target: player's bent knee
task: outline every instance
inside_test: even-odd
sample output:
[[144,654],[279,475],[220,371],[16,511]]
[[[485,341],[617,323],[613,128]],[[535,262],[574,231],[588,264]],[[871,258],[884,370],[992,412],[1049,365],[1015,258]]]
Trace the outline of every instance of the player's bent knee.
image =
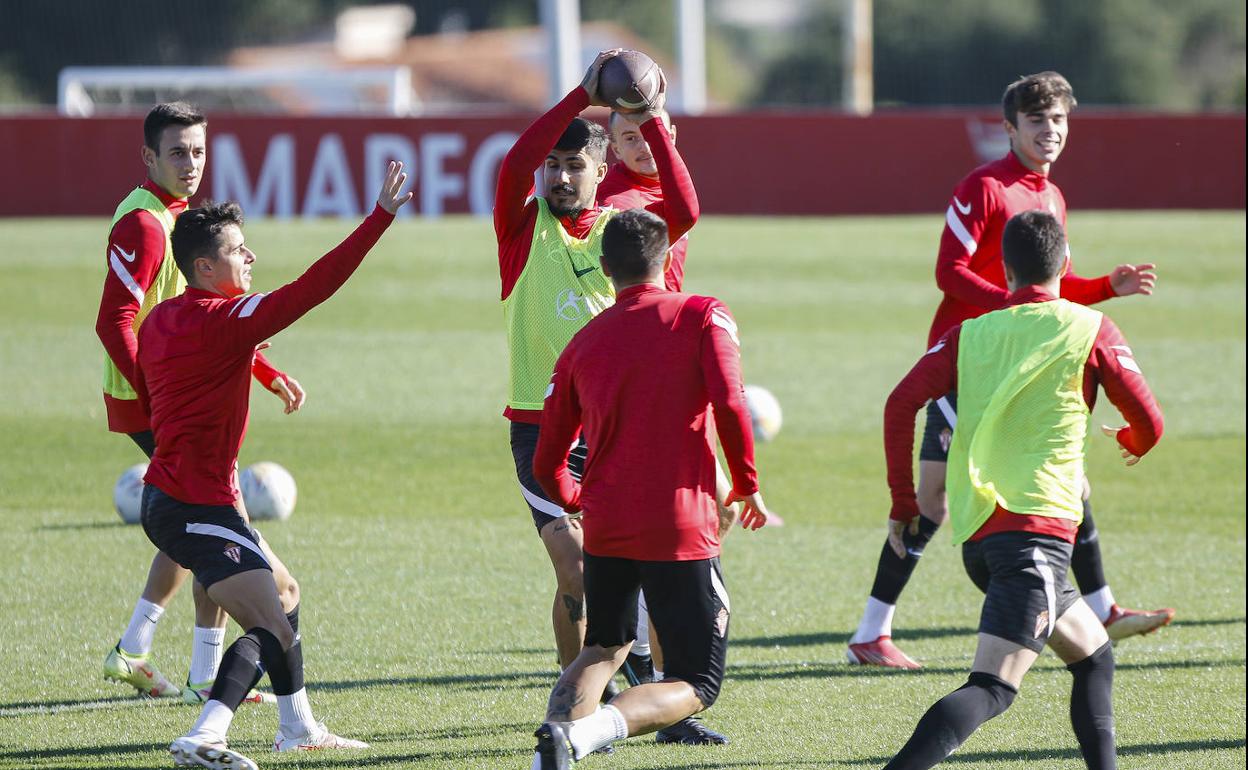
[[963,688],[975,688],[981,692],[986,710],[985,721],[1003,713],[1011,706],[1017,696],[1018,690],[1006,681],[994,675],[983,672],[972,672]]

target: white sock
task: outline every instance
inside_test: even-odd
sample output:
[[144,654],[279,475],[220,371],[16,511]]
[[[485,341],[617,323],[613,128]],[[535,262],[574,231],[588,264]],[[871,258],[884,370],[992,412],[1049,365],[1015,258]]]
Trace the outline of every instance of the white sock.
[[231,723],[235,713],[219,700],[209,700],[205,704],[197,721],[187,736],[206,741],[224,743]]
[[649,634],[650,628],[648,611],[645,600],[644,592],[638,592],[638,618],[636,628],[636,638],[630,650],[632,654],[643,656],[649,656],[651,652]]
[[1108,619],[1112,607],[1115,603],[1115,599],[1109,586],[1107,585],[1092,593],[1083,595],[1083,598],[1102,622]]
[[661,669],[655,668],[654,675],[655,679],[654,680],[655,682],[659,682],[663,681],[664,677],[664,673]]
[[892,621],[896,606],[891,604],[887,604],[872,597],[868,597],[864,613],[857,630],[850,640],[850,644],[859,644],[873,641],[882,636],[892,636]]
[[600,707],[595,713],[570,723],[567,734],[573,748],[575,760],[579,760],[600,748],[616,740],[621,740],[628,737],[628,729],[624,718],[617,708],[610,705]]
[[535,753],[533,761],[530,770],[542,770],[542,763],[541,754]]
[[278,694],[277,701],[279,713],[279,721],[282,732],[289,737],[296,737],[306,735],[314,732],[317,726],[310,706],[305,687],[292,694],[284,696]]
[[225,628],[204,627],[196,626],[194,630],[194,638],[188,678],[189,683],[199,685],[214,681],[216,677],[223,653],[223,643],[225,635]]
[[164,608],[141,598],[136,603],[129,625],[120,640],[119,645],[122,651],[133,656],[143,656],[150,652],[157,624],[164,613]]

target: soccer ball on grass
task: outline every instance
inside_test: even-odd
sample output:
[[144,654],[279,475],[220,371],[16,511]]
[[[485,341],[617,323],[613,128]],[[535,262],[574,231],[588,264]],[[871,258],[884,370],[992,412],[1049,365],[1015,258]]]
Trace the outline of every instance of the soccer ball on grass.
[[240,475],[239,481],[244,503],[249,516],[254,520],[284,520],[289,518],[295,506],[297,495],[297,488],[292,475],[282,466],[273,462],[264,461],[256,463],[246,468]]
[[148,463],[139,463],[128,468],[123,472],[116,482],[113,493],[114,506],[122,521],[127,524],[136,524],[140,522],[141,501],[144,484],[143,478],[148,468]]

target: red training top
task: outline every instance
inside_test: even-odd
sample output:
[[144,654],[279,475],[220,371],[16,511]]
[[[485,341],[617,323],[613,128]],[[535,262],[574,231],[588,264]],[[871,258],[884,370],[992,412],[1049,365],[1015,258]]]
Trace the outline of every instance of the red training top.
[[[952,329],[916,364],[891,393],[886,404],[884,418],[884,440],[892,502],[890,519],[908,521],[918,514],[913,478],[912,463],[915,416],[926,402],[956,389],[959,325]],[[1084,371],[1083,396],[1090,410],[1095,405],[1098,383],[1129,424],[1117,433],[1118,443],[1136,456],[1143,456],[1157,443],[1163,432],[1162,414],[1122,334],[1108,316],[1104,316]],[[1074,543],[1077,526],[1073,521],[1059,518],[1013,514],[998,506],[997,510],[970,539],[974,541],[1001,531],[1025,531],[1053,535]],[[1038,286],[1026,286],[1007,296],[1007,306],[1056,299]]]
[[[714,298],[665,291],[649,283],[621,290],[615,305],[603,311],[574,336],[558,360],[543,414],[533,473],[551,499],[569,512],[584,510],[584,551],[599,556],[658,561],[684,561],[711,558],[719,554],[715,456],[710,427],[711,407],[736,494],[744,497],[757,491],[752,428],[742,385],[737,327],[726,307]],[[572,478],[567,467],[568,451],[581,428],[589,449],[581,485]]]
[[[623,210],[635,208],[647,208],[655,204],[662,205],[663,199],[662,187],[659,179],[640,175],[627,168],[623,163],[617,162],[610,169],[597,191],[598,205]],[[666,288],[670,291],[682,291],[688,243],[688,230],[678,231],[669,224],[671,263],[664,276]],[[666,219],[665,212],[649,209]]]
[[[949,329],[965,320],[1005,306],[1008,296],[1001,246],[1003,230],[1010,217],[1023,211],[1039,209],[1049,211],[1066,227],[1066,204],[1060,189],[1043,174],[1027,169],[1011,151],[1004,158],[977,168],[958,184],[946,213],[946,225],[942,234],[935,272],[936,282],[944,294],[929,331],[928,346],[932,346]],[[1074,275],[1073,264],[1061,281],[1061,297],[1080,304],[1089,305],[1115,296],[1107,276],[1091,279]]]
[[[106,272],[96,325],[96,332],[111,360],[129,383],[134,384],[138,344],[133,322],[141,307],[140,295],[148,291],[166,256],[166,234],[163,226],[148,210],[138,209],[124,215],[111,229],[106,254],[110,269]],[[104,393],[109,431],[123,433],[137,433],[151,430],[148,417],[137,400],[118,400]],[[142,186],[161,201],[175,218],[187,208],[187,200],[172,196],[148,178]],[[276,378],[286,376],[275,368],[258,352],[252,374],[269,390]],[[137,295],[128,284],[138,289]],[[121,258],[111,259],[115,253]]]
[[280,331],[329,297],[348,279],[394,218],[378,206],[342,243],[311,265],[298,279],[269,293],[254,293],[232,298],[191,287],[178,297],[163,302],[154,309],[140,328],[136,390],[150,417],[157,447],[144,480],[181,502],[208,505],[233,505],[238,495],[236,474],[237,460],[248,422],[249,378],[257,344]]
[[[502,300],[509,296],[525,267],[531,248],[538,208],[532,196],[534,175],[571,121],[589,105],[588,94],[578,86],[524,131],[502,161],[495,198],[494,225],[497,238]],[[697,221],[699,206],[691,178],[662,121],[655,118],[642,125],[641,130],[652,150],[659,171],[664,202],[653,203],[645,208],[666,219],[670,231],[686,232]],[[583,210],[577,218],[565,217],[561,221],[568,233],[577,238],[584,238],[602,210],[597,207]],[[513,421],[537,424],[541,418],[541,410],[518,410],[507,407],[503,415]]]

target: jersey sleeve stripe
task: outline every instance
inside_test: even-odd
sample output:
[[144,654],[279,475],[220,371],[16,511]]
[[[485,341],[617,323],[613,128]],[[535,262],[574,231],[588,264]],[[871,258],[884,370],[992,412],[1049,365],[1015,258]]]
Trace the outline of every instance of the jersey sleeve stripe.
[[717,308],[712,310],[711,317],[712,323],[724,329],[735,344],[740,345],[738,334],[738,325],[725,313]]
[[144,302],[145,294],[135,281],[133,277],[125,268],[115,252],[110,251],[109,258],[111,268],[118,278],[122,283],[136,299],[141,306]]
[[947,210],[946,219],[947,225],[952,233],[957,237],[969,254],[972,255],[977,251],[978,243],[970,234],[955,211],[953,205],[950,205]]
[[229,314],[232,315],[237,311],[239,319],[246,318],[250,316],[254,313],[265,294],[261,293],[238,299]]

